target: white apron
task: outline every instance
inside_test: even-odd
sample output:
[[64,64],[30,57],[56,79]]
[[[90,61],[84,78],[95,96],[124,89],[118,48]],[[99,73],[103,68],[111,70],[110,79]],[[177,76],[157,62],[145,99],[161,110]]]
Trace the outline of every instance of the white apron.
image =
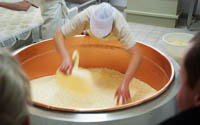
[[41,31],[42,39],[49,39],[53,37],[58,29],[65,23],[65,19],[67,16],[67,8],[64,0],[27,0],[31,3],[41,8],[41,14],[44,20],[44,22],[42,26],[41,27]]

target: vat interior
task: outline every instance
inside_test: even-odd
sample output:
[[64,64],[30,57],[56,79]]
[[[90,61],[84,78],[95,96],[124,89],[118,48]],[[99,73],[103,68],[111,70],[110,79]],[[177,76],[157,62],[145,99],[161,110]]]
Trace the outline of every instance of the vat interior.
[[[86,68],[94,68],[98,67],[99,68],[104,67],[117,70],[123,73],[126,71],[128,65],[130,60],[130,56],[128,52],[123,49],[116,41],[112,41],[109,43],[98,43],[98,41],[94,41],[91,37],[74,37],[66,40],[66,43],[69,53],[72,54],[73,50],[78,49],[80,56],[80,66]],[[53,44],[52,40],[47,40],[49,41],[39,43],[29,47],[29,48],[25,49],[16,55],[22,65],[23,70],[26,72],[30,79],[38,78],[43,76],[54,75],[57,69],[60,65],[62,60],[60,55],[56,51]],[[142,53],[142,61],[140,66],[136,74],[136,78],[137,78],[149,84],[150,86],[159,91],[161,89],[167,84],[170,78],[172,73],[169,61],[163,56],[159,53],[153,49],[147,46],[140,43],[137,43],[141,49]]]

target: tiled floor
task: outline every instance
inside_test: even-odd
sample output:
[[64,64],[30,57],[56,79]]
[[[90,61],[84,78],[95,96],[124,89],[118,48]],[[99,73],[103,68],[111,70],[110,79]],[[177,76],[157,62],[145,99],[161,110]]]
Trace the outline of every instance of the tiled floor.
[[170,28],[157,26],[141,24],[130,22],[129,23],[132,33],[134,36],[136,41],[144,42],[145,43],[150,45],[164,52],[165,54],[165,50],[163,48],[162,43],[163,43],[162,39],[163,35],[167,34],[168,33],[172,33],[176,32],[183,33],[187,33],[194,34],[198,32],[199,31],[189,31],[186,27],[186,21],[184,20],[182,20],[177,26],[176,28]]
[[156,26],[140,24],[135,23],[131,22],[129,22],[130,27],[133,35],[135,36],[135,40],[138,41],[144,42],[151,45],[155,47],[157,47],[158,43],[162,41],[163,34],[164,35],[168,33],[178,32],[183,33],[187,33],[194,34],[198,31],[191,31],[187,30],[186,26],[179,26],[176,28],[171,28]]

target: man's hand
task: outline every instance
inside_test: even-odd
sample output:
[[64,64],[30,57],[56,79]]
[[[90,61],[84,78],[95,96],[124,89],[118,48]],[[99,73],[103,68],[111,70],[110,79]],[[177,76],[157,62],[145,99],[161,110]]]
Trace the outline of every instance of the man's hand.
[[53,41],[57,50],[62,57],[63,60],[61,66],[60,65],[59,70],[65,74],[71,74],[73,65],[71,57],[70,57],[68,52],[67,49],[66,47],[65,49],[65,44],[64,40],[65,42],[65,37],[60,28],[56,33],[54,37]]
[[117,90],[115,94],[115,96],[117,99],[117,103],[118,105],[120,101],[120,97],[122,100],[122,104],[125,104],[130,102],[131,100],[129,89],[129,86],[130,82],[134,76],[136,71],[138,68],[141,60],[141,56],[140,49],[137,45],[137,44],[135,45],[129,49],[128,50],[129,54],[130,52],[131,58],[131,59],[128,67],[122,82],[118,89]]
[[13,10],[20,11],[27,11],[30,7],[31,5],[32,4],[25,0],[24,1],[16,2],[8,3],[10,2],[0,2],[0,7],[2,7]]
[[129,84],[124,82],[123,81],[117,90],[115,94],[115,98],[117,98],[117,105],[119,105],[120,99],[121,97],[122,103],[123,104],[125,104],[131,102],[131,98],[129,90]]
[[71,74],[72,72],[73,65],[71,59],[70,58],[66,59],[68,58],[64,59],[63,60],[63,61],[60,67],[59,68],[60,71],[67,75]]

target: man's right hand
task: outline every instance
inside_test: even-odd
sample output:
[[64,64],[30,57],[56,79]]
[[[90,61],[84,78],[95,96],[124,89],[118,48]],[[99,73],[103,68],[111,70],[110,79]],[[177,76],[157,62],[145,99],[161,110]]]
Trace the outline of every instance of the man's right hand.
[[73,64],[71,59],[69,58],[67,59],[63,59],[63,61],[60,67],[59,68],[60,71],[67,75],[71,74],[72,72]]
[[56,33],[54,37],[53,41],[57,50],[62,57],[63,60],[61,66],[59,68],[60,71],[67,75],[71,74],[72,72],[73,65],[72,60],[67,50],[65,43],[65,37],[60,28]]
[[31,4],[32,3],[28,3],[30,2],[23,0],[25,1],[15,2],[10,2],[12,3],[8,2],[0,2],[0,7],[3,7],[4,8],[13,10],[18,11],[26,11],[30,8]]

